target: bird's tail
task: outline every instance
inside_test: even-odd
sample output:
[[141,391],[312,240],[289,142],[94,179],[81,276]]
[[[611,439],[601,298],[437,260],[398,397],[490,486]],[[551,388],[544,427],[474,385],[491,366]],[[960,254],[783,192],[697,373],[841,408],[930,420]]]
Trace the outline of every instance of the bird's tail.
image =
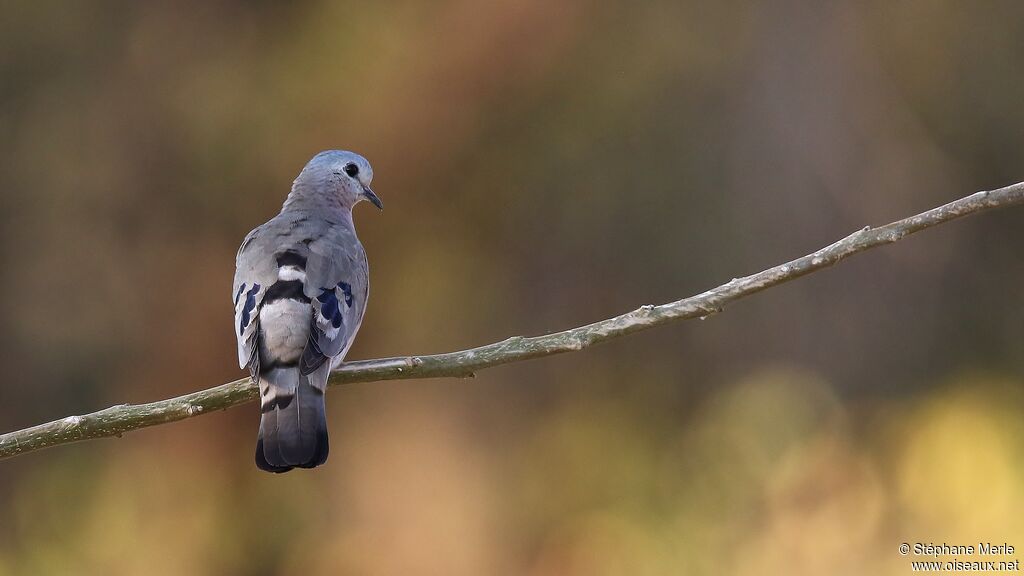
[[329,362],[325,362],[322,368],[304,376],[297,367],[271,369],[260,375],[261,419],[255,458],[257,466],[261,469],[272,472],[286,472],[294,467],[311,468],[324,464],[328,456],[329,448],[325,406],[325,390]]

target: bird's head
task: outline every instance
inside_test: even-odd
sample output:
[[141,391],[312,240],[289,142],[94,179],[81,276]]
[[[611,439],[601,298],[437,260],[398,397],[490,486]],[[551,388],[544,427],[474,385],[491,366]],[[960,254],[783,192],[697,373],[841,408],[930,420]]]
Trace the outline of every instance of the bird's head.
[[337,150],[327,150],[319,153],[310,160],[293,183],[293,190],[302,189],[310,190],[316,193],[329,193],[336,194],[343,207],[350,208],[362,200],[368,200],[379,209],[383,208],[382,202],[370,187],[373,176],[373,169],[365,158],[353,152]]

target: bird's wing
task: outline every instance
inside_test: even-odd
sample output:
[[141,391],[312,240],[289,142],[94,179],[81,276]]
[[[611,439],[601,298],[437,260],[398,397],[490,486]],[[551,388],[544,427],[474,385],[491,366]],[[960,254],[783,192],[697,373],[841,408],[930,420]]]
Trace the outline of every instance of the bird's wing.
[[309,340],[299,363],[301,374],[308,374],[314,371],[329,359],[343,356],[350,346],[361,323],[368,296],[368,273],[365,254],[361,245],[350,228],[333,224],[315,241],[309,244],[309,253],[306,268],[305,292],[310,299],[313,310]]
[[268,288],[277,280],[277,268],[271,252],[264,246],[268,241],[268,222],[249,233],[240,247],[236,257],[236,270],[233,284],[234,314],[234,324],[238,347],[239,366],[249,369],[255,382],[258,378],[259,365],[258,350],[259,314],[263,299]]

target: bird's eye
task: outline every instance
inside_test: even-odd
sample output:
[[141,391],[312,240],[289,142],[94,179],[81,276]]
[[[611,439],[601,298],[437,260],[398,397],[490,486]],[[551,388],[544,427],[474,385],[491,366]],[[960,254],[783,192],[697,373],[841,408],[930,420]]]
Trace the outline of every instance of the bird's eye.
[[357,176],[359,172],[358,166],[355,164],[350,163],[350,164],[345,165],[344,170],[347,175],[353,178]]

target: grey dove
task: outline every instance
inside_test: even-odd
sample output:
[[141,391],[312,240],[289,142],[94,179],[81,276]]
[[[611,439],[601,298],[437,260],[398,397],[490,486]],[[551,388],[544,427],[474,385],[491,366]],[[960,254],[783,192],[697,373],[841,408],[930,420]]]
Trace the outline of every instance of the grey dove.
[[258,468],[272,472],[286,472],[295,467],[312,468],[325,463],[329,450],[325,405],[325,390],[330,371],[342,361],[360,327],[367,304],[368,292],[368,268],[366,254],[356,235],[351,209],[363,199],[382,209],[382,202],[370,188],[373,172],[365,157],[347,151],[329,150],[315,155],[298,175],[279,215],[248,233],[237,253],[233,290],[239,365],[248,369],[260,392],[261,417],[255,457]]

